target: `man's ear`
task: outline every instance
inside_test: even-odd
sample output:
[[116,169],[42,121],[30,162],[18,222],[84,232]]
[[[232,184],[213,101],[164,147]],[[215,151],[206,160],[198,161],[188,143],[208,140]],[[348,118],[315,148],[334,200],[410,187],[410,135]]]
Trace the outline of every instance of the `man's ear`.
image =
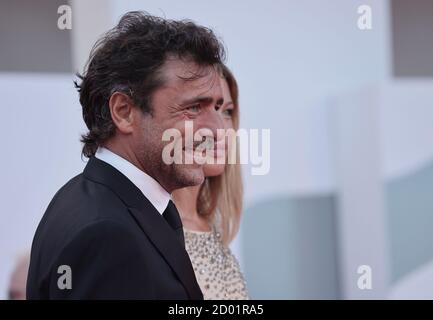
[[134,109],[134,105],[132,100],[127,94],[120,92],[116,92],[111,95],[109,102],[109,106],[111,114],[111,117],[115,125],[120,132],[126,134],[133,132],[134,120],[134,116],[135,114]]

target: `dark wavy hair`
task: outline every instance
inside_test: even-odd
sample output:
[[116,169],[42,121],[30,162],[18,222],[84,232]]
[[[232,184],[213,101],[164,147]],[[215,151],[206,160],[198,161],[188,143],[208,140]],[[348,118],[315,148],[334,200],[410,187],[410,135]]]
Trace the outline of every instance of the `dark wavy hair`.
[[83,75],[77,74],[82,83],[74,82],[79,94],[82,107],[83,118],[89,131],[80,138],[84,145],[81,153],[87,157],[93,156],[98,147],[115,134],[115,126],[110,115],[109,102],[110,96],[115,92],[122,92],[128,95],[137,107],[143,111],[152,114],[151,97],[154,91],[163,84],[163,79],[157,74],[169,55],[182,59],[189,59],[200,66],[220,66],[223,62],[225,55],[224,47],[220,41],[210,29],[198,25],[188,20],[177,21],[156,17],[140,11],[127,12],[120,20],[117,26],[110,30],[97,41],[92,50]]

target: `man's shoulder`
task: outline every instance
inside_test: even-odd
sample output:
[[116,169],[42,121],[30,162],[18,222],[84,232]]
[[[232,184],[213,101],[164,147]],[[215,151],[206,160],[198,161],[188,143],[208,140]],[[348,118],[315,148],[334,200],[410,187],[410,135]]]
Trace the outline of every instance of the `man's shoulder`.
[[83,174],[79,174],[66,183],[54,196],[43,216],[38,231],[42,233],[55,231],[54,234],[62,234],[63,239],[65,235],[75,233],[86,225],[92,224],[94,221],[107,220],[118,221],[119,223],[130,224],[132,220],[128,213],[128,208],[116,194],[107,186],[87,179]]
[[77,237],[83,230],[87,230],[89,226],[93,226],[92,229],[98,229],[101,224],[106,226],[106,221],[118,226],[135,234],[137,232],[135,223],[128,210],[127,206],[106,186],[87,179],[81,173],[66,183],[56,194],[53,198],[43,216],[36,231],[33,243],[33,247],[55,256],[55,253],[60,251],[68,242]]
[[[85,210],[87,216],[92,216],[92,214],[102,214],[112,211],[116,212],[120,209],[126,209],[126,206],[116,193],[111,190],[109,186],[91,180],[87,178],[81,173],[70,180],[63,186],[58,191],[53,198],[47,210],[60,209],[63,211],[75,211]],[[98,220],[104,216],[97,216]]]

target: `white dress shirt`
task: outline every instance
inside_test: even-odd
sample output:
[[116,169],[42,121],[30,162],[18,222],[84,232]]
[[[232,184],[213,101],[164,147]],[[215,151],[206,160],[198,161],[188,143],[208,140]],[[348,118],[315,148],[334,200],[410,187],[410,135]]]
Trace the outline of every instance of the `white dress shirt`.
[[95,157],[109,164],[115,168],[128,178],[136,187],[140,189],[143,194],[147,198],[160,214],[163,214],[171,197],[169,193],[154,179],[150,176],[125,159],[105,148],[99,147],[95,155]]

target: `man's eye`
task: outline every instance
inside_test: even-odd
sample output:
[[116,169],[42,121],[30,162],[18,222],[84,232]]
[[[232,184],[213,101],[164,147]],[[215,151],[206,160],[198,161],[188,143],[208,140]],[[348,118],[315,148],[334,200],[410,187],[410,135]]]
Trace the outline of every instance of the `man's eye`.
[[194,105],[193,105],[187,108],[187,110],[191,112],[196,113],[200,111],[200,105],[198,104]]

